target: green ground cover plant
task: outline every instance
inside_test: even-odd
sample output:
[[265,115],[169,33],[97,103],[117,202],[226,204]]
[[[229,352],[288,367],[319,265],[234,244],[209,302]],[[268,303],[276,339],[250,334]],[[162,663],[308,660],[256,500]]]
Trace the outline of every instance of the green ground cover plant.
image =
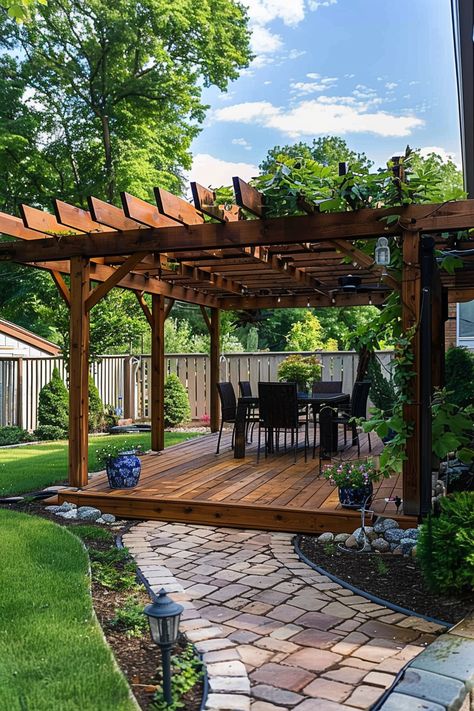
[[130,711],[135,708],[131,703],[127,684],[114,665],[112,655],[93,616],[89,587],[87,554],[80,542],[64,528],[43,519],[0,509],[0,555],[2,562],[0,573],[0,708],[15,711],[60,709],[64,711]]
[[[66,480],[67,474],[68,441],[53,441],[19,448],[0,450],[0,496],[6,496],[35,491],[42,488]],[[97,461],[97,449],[108,444],[123,442],[137,447],[141,446],[145,451],[150,449],[150,433],[141,434],[92,436],[89,440],[89,471],[99,471],[100,467]],[[165,446],[171,446],[197,435],[194,432],[185,433],[165,432]]]

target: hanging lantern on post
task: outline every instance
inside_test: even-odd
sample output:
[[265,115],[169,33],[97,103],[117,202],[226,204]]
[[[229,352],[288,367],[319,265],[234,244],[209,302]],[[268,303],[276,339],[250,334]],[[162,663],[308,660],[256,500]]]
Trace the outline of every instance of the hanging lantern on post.
[[375,261],[377,265],[381,266],[386,267],[390,265],[390,249],[388,245],[388,239],[382,236],[378,238],[376,247],[375,248]]

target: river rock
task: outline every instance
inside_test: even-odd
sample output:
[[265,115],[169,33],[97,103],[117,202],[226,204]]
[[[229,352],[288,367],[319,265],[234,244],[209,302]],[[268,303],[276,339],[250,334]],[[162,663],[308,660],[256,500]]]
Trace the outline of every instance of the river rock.
[[419,531],[417,528],[413,528],[409,529],[404,530],[404,538],[408,538],[413,539],[416,541],[418,539]]
[[401,539],[405,537],[405,532],[398,528],[390,528],[384,532],[384,538],[390,543],[400,543]]
[[[362,527],[358,527],[352,534],[360,545],[366,540],[369,541],[374,537],[374,529],[371,527],[365,527],[365,537],[364,535]],[[377,537],[375,534],[375,538]]]
[[392,544],[390,545],[394,545],[394,548],[392,550],[392,554],[395,555],[402,555],[403,553],[401,545]]
[[411,554],[412,547],[413,548],[416,544],[416,540],[415,540],[411,538],[402,538],[400,542],[400,544],[402,551],[403,555],[408,556]]
[[340,533],[335,536],[334,541],[338,543],[345,543],[346,541],[350,536],[350,534],[346,533]]
[[76,519],[78,518],[77,509],[70,509],[70,510],[62,512],[57,512],[56,515],[64,519]]
[[354,548],[358,547],[358,543],[354,535],[350,535],[346,540],[344,545],[348,548]]
[[82,506],[77,511],[77,517],[81,520],[87,521],[94,522],[102,515],[100,510],[96,508],[87,506]]
[[64,502],[64,503],[60,505],[57,511],[58,512],[66,512],[77,508],[76,504],[71,503],[67,502]]
[[50,512],[52,513],[56,513],[61,510],[61,507],[58,505],[50,505],[45,507],[45,510]]
[[108,513],[104,513],[101,517],[103,521],[104,522],[108,524],[114,523],[116,521],[116,517],[113,515]]
[[376,522],[374,526],[374,531],[379,534],[384,534],[387,530],[392,529],[398,528],[399,526],[398,522],[392,519],[380,517]]
[[373,549],[381,553],[389,552],[390,548],[390,544],[383,538],[376,538],[373,542],[372,540],[372,545]]
[[318,543],[325,544],[325,543],[329,543],[334,541],[334,534],[331,532],[325,532],[318,537]]

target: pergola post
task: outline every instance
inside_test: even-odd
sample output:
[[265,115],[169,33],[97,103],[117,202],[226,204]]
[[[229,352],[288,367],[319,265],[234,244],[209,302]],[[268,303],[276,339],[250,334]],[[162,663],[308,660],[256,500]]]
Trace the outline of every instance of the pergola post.
[[216,308],[211,308],[210,325],[210,422],[211,432],[217,432],[219,428],[219,402],[217,386],[219,379],[220,353],[220,309]]
[[89,389],[89,314],[86,304],[90,289],[90,268],[88,259],[74,256],[71,260],[70,283],[70,338],[69,375],[69,484],[74,487],[84,487],[88,481],[88,425],[89,415],[88,411]]
[[412,515],[419,515],[421,502],[421,490],[420,423],[420,337],[421,281],[420,258],[420,233],[416,231],[403,230],[403,261],[401,294],[402,304],[402,328],[405,333],[415,325],[416,329],[412,342],[412,346],[414,358],[412,367],[413,375],[410,385],[409,401],[404,407],[404,420],[412,424],[412,430],[406,446],[406,459],[403,463],[403,509],[405,514]]
[[164,345],[165,303],[165,299],[163,295],[152,294],[152,319],[151,350],[151,395],[150,399],[151,417],[151,448],[155,451],[160,451],[164,449],[164,384],[165,378]]

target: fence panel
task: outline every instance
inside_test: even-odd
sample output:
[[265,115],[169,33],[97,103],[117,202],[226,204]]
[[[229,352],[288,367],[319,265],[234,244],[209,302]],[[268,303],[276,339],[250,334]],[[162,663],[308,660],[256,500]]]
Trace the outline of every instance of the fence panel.
[[[67,375],[63,360],[55,357],[25,358],[0,358],[0,426],[16,424],[33,431],[37,426],[38,395],[41,389],[51,378],[53,368],[58,368],[67,385]],[[150,418],[149,400],[151,361],[150,355],[134,356],[105,356],[91,366],[91,372],[103,402],[116,408],[123,408],[125,392],[130,401],[131,415],[134,419],[146,420]],[[210,413],[209,356],[202,354],[167,354],[165,361],[166,374],[175,373],[188,391],[192,420],[199,420]],[[239,380],[250,380],[253,393],[257,393],[258,382],[277,380],[278,365],[288,356],[288,352],[264,352],[222,355],[220,365],[220,379],[231,381],[237,394]],[[357,373],[358,357],[355,352],[323,352],[316,354],[322,359],[322,380],[343,380],[343,392],[351,392]],[[386,351],[377,353],[384,376],[391,380],[392,352]],[[126,374],[130,381],[125,382]]]

